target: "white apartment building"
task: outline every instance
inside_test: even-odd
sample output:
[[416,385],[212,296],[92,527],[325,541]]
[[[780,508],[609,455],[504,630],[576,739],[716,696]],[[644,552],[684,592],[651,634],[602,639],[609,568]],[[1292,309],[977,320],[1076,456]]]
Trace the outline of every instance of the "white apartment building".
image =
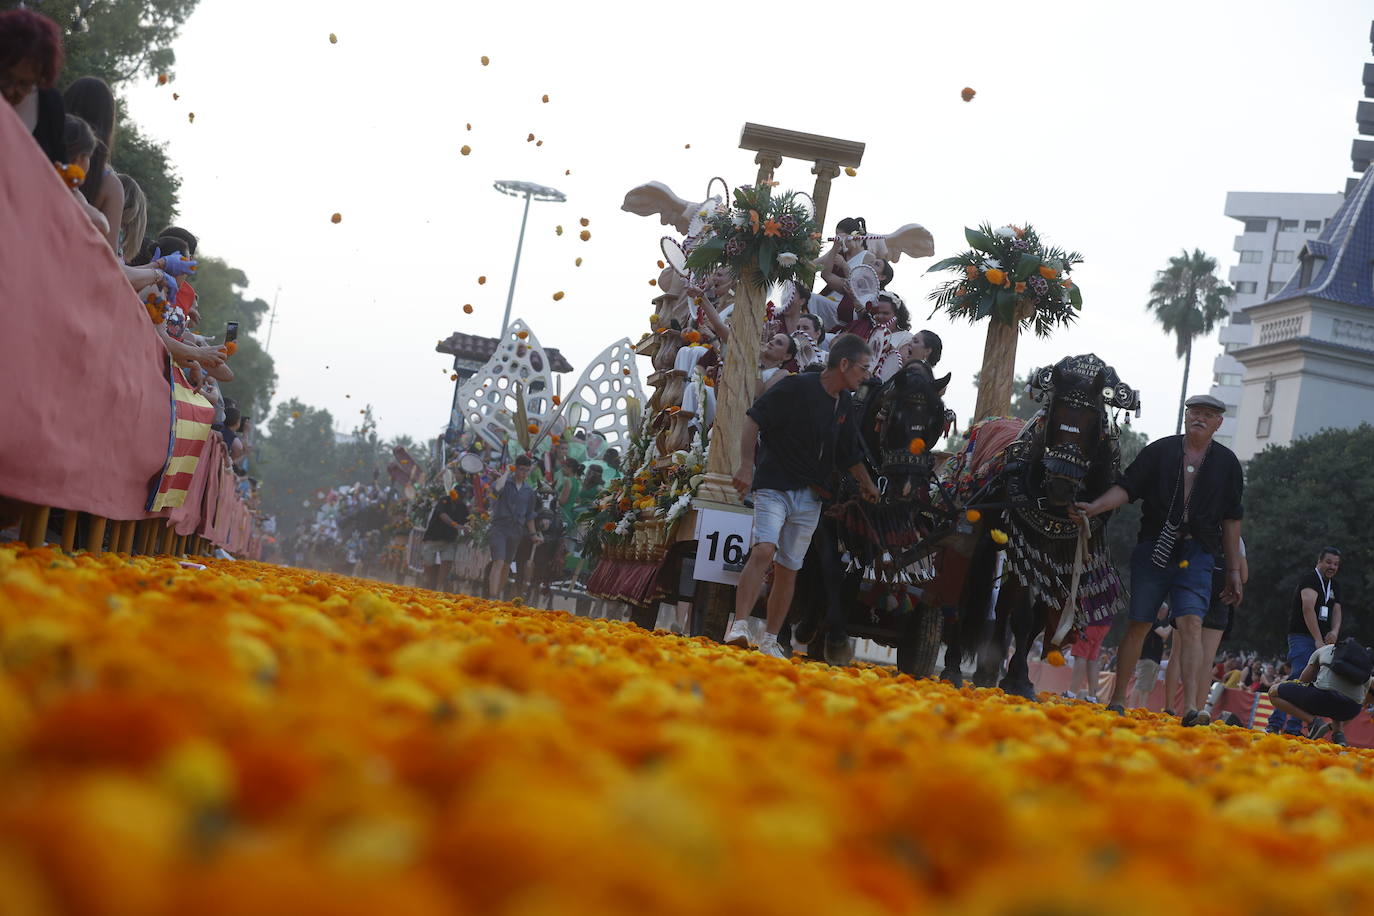
[[1219,339],[1223,349],[1214,361],[1211,394],[1227,404],[1227,414],[1215,439],[1234,448],[1245,367],[1231,354],[1252,344],[1253,323],[1246,310],[1277,294],[1292,276],[1305,242],[1318,238],[1345,199],[1341,193],[1228,192],[1224,214],[1241,222],[1244,231],[1235,237],[1234,248],[1239,260],[1229,269],[1228,282],[1236,291],[1228,321],[1220,330]]

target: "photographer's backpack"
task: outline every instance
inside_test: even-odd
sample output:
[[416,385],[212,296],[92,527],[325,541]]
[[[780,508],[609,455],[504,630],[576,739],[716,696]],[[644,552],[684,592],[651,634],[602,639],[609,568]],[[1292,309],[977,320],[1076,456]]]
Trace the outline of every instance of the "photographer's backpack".
[[1340,642],[1335,648],[1330,665],[1333,672],[1343,680],[1356,683],[1366,683],[1374,674],[1374,656],[1369,649],[1359,643],[1351,636]]

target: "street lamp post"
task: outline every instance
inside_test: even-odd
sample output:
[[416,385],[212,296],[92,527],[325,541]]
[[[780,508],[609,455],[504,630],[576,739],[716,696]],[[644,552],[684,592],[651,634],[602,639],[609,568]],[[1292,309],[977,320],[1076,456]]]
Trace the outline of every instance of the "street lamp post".
[[494,182],[495,189],[510,196],[524,198],[524,209],[517,247],[500,334],[502,340],[509,325],[514,292],[519,266],[531,200],[565,202],[567,197],[558,190],[529,182],[504,180]]

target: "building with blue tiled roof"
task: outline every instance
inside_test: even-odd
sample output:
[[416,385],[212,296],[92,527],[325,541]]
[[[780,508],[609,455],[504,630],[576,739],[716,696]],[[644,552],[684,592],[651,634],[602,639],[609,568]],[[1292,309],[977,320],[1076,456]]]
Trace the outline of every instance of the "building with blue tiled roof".
[[1374,420],[1374,171],[1366,171],[1319,235],[1302,243],[1291,275],[1283,286],[1263,301],[1244,310],[1252,328],[1249,343],[1228,352],[1245,369],[1231,447],[1243,461],[1269,445],[1282,445],[1324,429],[1349,427]]

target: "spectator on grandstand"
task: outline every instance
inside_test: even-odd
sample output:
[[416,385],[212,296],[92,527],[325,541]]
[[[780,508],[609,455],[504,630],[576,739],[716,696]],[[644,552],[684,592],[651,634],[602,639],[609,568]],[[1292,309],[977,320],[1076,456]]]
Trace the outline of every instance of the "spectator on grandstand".
[[136,181],[129,175],[120,173],[118,177],[124,193],[124,206],[120,225],[119,246],[117,253],[122,264],[128,264],[140,251],[147,228],[147,211],[146,196]]
[[15,110],[21,121],[50,161],[57,163],[67,163],[63,96],[53,87],[61,70],[63,56],[61,30],[50,18],[27,9],[0,11],[0,94]]
[[1298,678],[1275,685],[1269,694],[1275,710],[1308,725],[1307,736],[1315,740],[1335,731],[1332,741],[1345,745],[1344,724],[1354,719],[1368,702],[1371,677],[1374,673],[1374,655],[1351,636],[1337,644],[1327,643],[1314,651]]
[[[65,162],[88,173],[94,152],[98,146],[98,141],[89,126],[79,117],[69,114],[65,116],[64,128]],[[71,191],[74,199],[99,232],[105,234],[108,230],[108,225],[105,215],[88,203],[79,190],[85,179],[74,178],[75,185]]]
[[122,185],[110,164],[114,149],[116,133],[117,109],[113,93],[104,81],[96,77],[80,77],[69,86],[63,96],[66,113],[77,115],[89,124],[99,143],[87,170],[87,177],[81,188],[86,200],[99,210],[107,220],[106,236],[112,250],[117,253],[121,250],[119,236],[124,207],[124,193]]
[[244,445],[240,438],[238,429],[241,419],[241,415],[238,406],[230,401],[225,404],[225,416],[219,431],[224,441],[229,455],[231,466],[237,465],[244,454]]

